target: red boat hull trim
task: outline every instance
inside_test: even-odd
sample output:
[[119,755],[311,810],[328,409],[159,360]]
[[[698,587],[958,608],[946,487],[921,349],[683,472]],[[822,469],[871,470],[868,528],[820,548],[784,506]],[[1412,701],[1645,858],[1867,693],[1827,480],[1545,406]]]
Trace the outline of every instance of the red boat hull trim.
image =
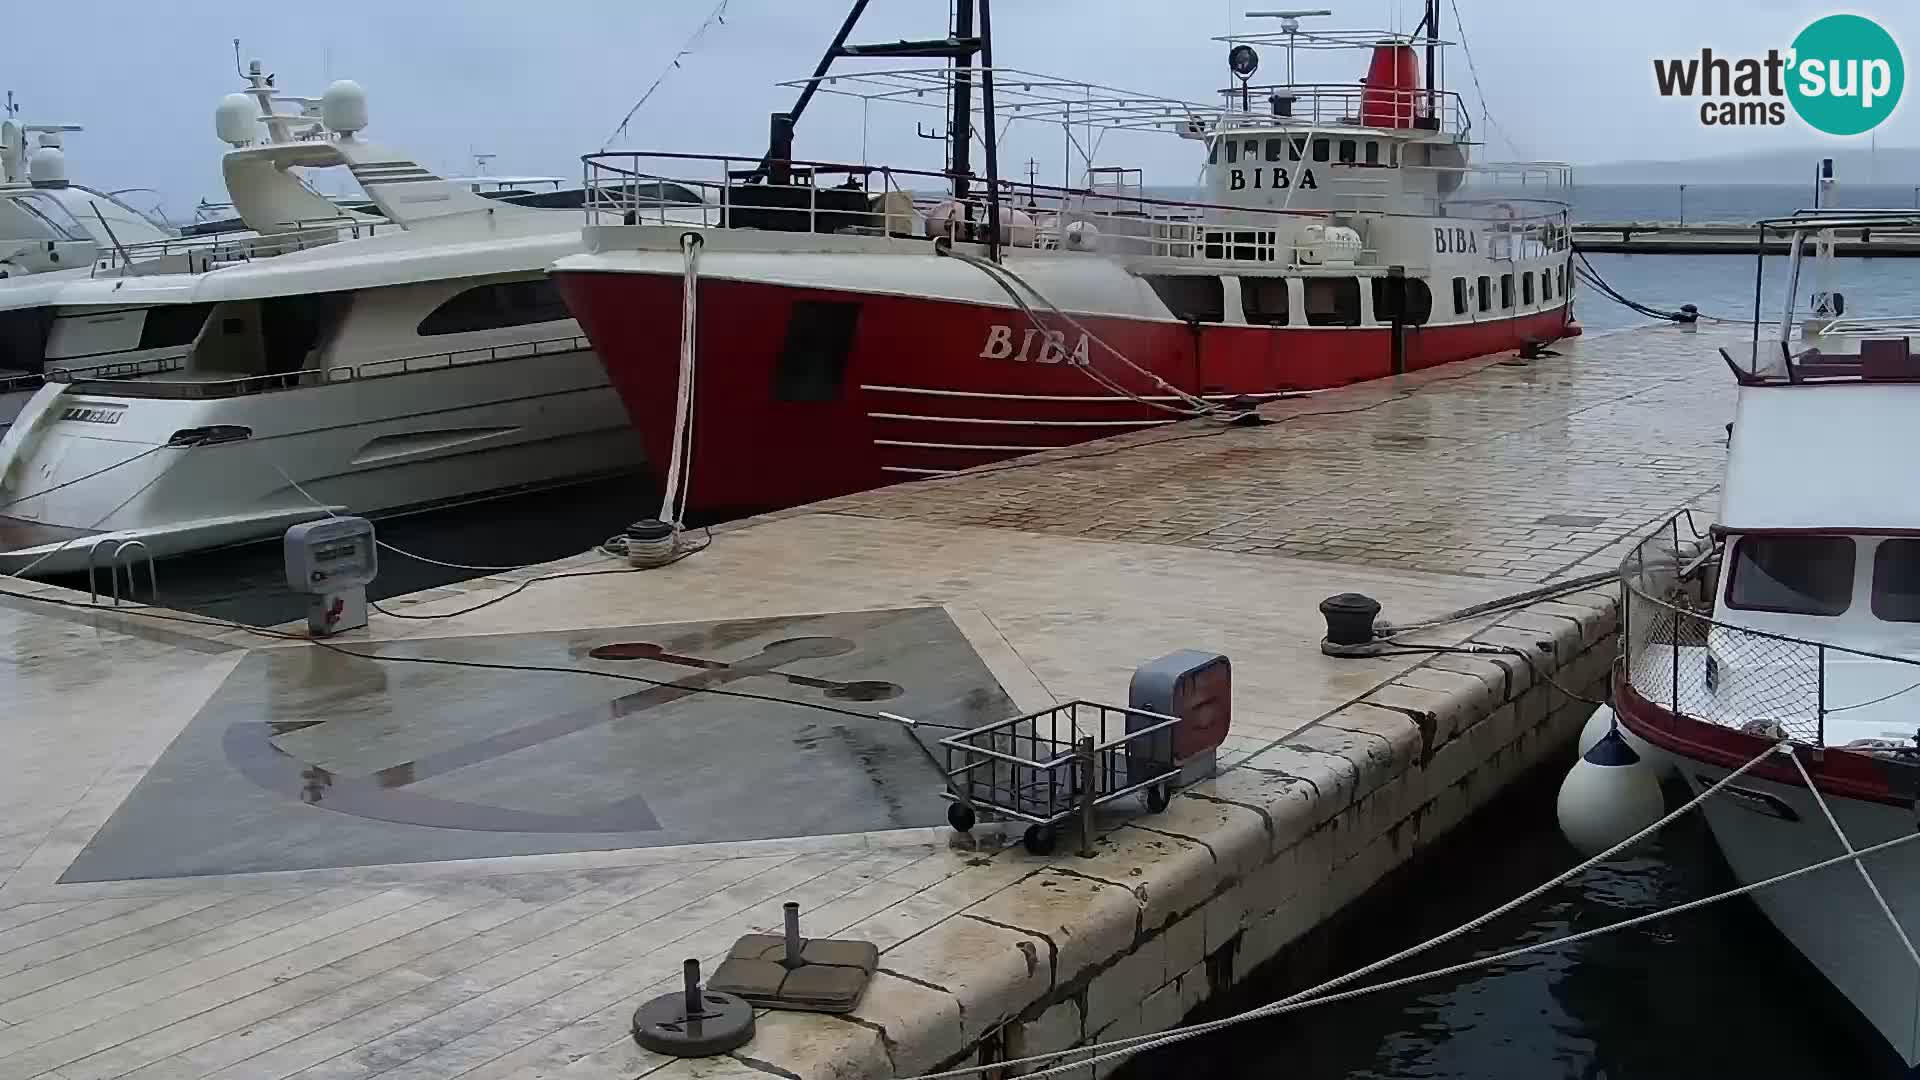
[[[1120,385],[1132,394],[1176,404],[1170,394],[1073,329],[1042,335],[1018,309],[941,299],[705,278],[698,284],[697,349],[688,510],[707,518],[785,508],[916,478],[939,475],[1180,419],[1178,414],[1117,395],[1100,380]],[[1291,391],[1334,387],[1392,374],[1392,331],[1379,327],[1278,327],[1202,324],[1134,317],[1075,316],[1090,333],[1186,394],[1266,399]],[[644,442],[650,469],[664,470],[670,460],[678,371],[683,279],[679,275],[559,269],[555,280],[592,341]],[[1408,328],[1404,334],[1404,369],[1415,370],[1567,336],[1571,313],[1563,304],[1498,320]]]
[[[1678,715],[1644,697],[1627,679],[1615,673],[1615,713],[1628,730],[1677,759],[1732,770],[1757,757],[1777,740]],[[1810,774],[1825,796],[1911,809],[1914,802],[1915,767],[1845,750],[1831,750],[1805,760]],[[1795,787],[1805,787],[1797,769],[1783,758],[1756,765],[1746,775]]]

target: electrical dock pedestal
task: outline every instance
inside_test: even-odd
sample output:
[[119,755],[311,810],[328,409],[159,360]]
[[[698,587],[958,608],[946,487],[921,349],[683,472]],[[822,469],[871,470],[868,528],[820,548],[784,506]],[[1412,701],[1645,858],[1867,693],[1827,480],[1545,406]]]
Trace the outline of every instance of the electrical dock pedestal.
[[291,590],[308,595],[307,628],[313,637],[323,637],[347,630],[364,628],[369,620],[366,588],[377,576],[377,547],[373,525],[362,517],[334,516],[289,527],[283,539],[286,579]]
[[[15,642],[0,749],[14,765],[0,799],[0,1076],[15,1078],[368,1076],[429,1080],[910,1077],[1157,1031],[1278,964],[1305,976],[1354,899],[1407,873],[1466,816],[1535,767],[1562,770],[1616,654],[1616,588],[1603,585],[1410,633],[1378,656],[1324,655],[1323,599],[1362,593],[1402,626],[1614,568],[1648,523],[1714,500],[1734,388],[1714,347],[1738,343],[1707,327],[1588,335],[1531,360],[1500,355],[1261,406],[1262,426],[1187,422],[716,527],[710,548],[653,570],[597,553],[391,599],[345,645],[255,633],[194,616],[110,605],[45,583],[0,578],[0,624]],[[1029,853],[1016,822],[949,828],[941,777],[888,712],[942,737],[1082,700],[1197,717],[1185,775],[1157,814],[1132,794],[1095,809],[1093,844]],[[878,961],[844,1013],[756,1007],[749,1040],[732,1025],[701,1059],[657,1053],[635,1041],[636,1010],[659,998],[685,1018],[688,959],[714,979],[747,934],[776,957],[786,903],[804,911],[807,939],[870,944]],[[288,547],[302,587],[337,596],[376,570],[371,530],[330,519],[305,527]],[[1473,642],[1499,654],[1424,651]]]

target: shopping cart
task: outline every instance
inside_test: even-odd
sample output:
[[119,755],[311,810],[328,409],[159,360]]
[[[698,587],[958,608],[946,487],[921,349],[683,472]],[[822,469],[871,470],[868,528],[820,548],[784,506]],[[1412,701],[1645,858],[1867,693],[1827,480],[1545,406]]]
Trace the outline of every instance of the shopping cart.
[[1181,718],[1132,708],[1077,700],[964,731],[939,741],[946,754],[944,766],[919,739],[912,720],[883,713],[906,726],[923,753],[943,777],[950,824],[959,832],[968,833],[980,818],[1027,821],[1023,844],[1036,855],[1052,851],[1060,823],[1078,812],[1089,826],[1093,809],[1139,791],[1150,813],[1165,809],[1179,769],[1173,757],[1174,731]]

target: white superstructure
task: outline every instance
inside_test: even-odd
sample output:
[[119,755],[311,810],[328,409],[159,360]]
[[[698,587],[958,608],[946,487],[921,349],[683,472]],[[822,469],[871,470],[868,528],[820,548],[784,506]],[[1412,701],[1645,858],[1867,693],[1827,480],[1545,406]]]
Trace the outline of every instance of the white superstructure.
[[[137,272],[62,283],[40,299],[52,318],[45,349],[50,360],[72,357],[76,340],[116,362],[108,368],[55,364],[0,444],[0,568],[46,572],[83,568],[95,546],[137,539],[156,556],[270,536],[294,522],[332,512],[381,513],[632,468],[640,447],[603,371],[544,273],[552,260],[579,249],[578,215],[485,199],[360,136],[367,123],[365,97],[352,83],[336,83],[322,100],[275,96],[255,64],[248,94],[223,101],[215,123],[230,148],[223,163],[233,205],[261,237],[294,240],[271,259],[236,257],[196,273]],[[298,181],[292,170],[331,166],[349,169],[381,216],[346,213]],[[143,348],[163,325],[183,338],[176,348]],[[289,99],[300,111],[280,114],[269,103]]]

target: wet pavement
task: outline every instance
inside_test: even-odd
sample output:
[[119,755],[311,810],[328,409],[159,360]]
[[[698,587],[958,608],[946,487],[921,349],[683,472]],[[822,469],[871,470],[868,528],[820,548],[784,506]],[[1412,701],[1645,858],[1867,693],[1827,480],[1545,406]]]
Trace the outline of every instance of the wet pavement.
[[[496,669],[374,662],[317,648],[268,648],[243,658],[60,879],[67,882],[285,870],[851,833],[937,825],[942,806],[922,797],[938,780],[898,726],[860,713],[811,711],[727,692],[778,691],[823,703],[882,701],[937,729],[977,726],[1012,714],[1011,702],[942,609],[937,608],[609,628],[563,633],[418,640],[355,651],[500,666]],[[545,666],[657,680],[658,686],[531,669]]]
[[[712,548],[664,570],[543,581],[478,611],[540,573],[617,569],[596,555],[422,592],[335,643],[376,660],[226,629],[58,606],[77,597],[50,585],[0,582],[0,761],[0,1076],[54,1080],[159,1078],[641,1076],[666,1064],[635,1049],[626,1029],[635,1001],[675,985],[683,957],[720,958],[740,934],[779,926],[781,901],[802,902],[812,933],[874,941],[885,969],[920,971],[912,943],[1049,866],[1014,847],[950,852],[935,780],[882,710],[963,725],[1080,697],[1123,702],[1134,665],[1182,647],[1223,651],[1235,661],[1235,717],[1224,760],[1281,777],[1291,734],[1408,671],[1415,659],[1331,660],[1318,653],[1321,597],[1362,590],[1406,622],[1589,570],[1608,569],[1639,528],[1712,493],[1731,388],[1709,337],[1652,331],[1564,343],[1558,356],[1517,364],[1478,362],[1275,404],[1267,427],[1164,429],[716,529]],[[765,1037],[784,1052],[838,1053],[801,1022],[775,1016]],[[874,1027],[843,1026],[840,1036],[883,1055]],[[926,993],[895,977],[882,1006]],[[1173,834],[1155,835],[1164,850],[1205,851]],[[579,675],[580,670],[658,680],[667,687]],[[1224,811],[1183,797],[1170,814]]]

